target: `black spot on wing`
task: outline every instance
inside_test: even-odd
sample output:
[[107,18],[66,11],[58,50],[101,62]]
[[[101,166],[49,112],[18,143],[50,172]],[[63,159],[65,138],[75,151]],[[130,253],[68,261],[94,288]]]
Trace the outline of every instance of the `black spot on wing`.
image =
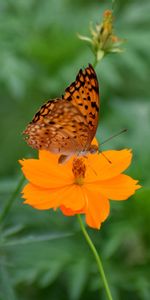
[[91,103],[91,107],[96,109],[97,113],[99,111],[99,107],[97,105],[95,101],[92,101]]

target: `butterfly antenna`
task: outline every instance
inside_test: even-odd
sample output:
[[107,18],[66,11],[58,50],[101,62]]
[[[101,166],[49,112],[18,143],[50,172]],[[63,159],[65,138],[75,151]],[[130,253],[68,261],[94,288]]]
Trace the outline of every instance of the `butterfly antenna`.
[[101,154],[108,162],[108,163],[112,164],[111,160],[109,160],[109,159],[103,152],[99,150],[99,154]]
[[105,140],[101,143],[99,144],[102,145],[114,138],[125,132],[127,132],[128,129],[124,129],[119,132],[113,135]]
[[[124,129],[119,132],[115,134],[103,141],[100,145],[102,145],[109,141],[110,140],[114,138],[127,131],[127,129]],[[104,153],[99,150],[99,152],[108,162],[109,163],[111,164],[112,163],[109,159]]]

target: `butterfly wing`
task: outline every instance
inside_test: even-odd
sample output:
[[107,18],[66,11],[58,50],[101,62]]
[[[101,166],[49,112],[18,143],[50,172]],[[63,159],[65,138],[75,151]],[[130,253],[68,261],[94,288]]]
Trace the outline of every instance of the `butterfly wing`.
[[36,114],[32,121],[29,124],[24,132],[27,135],[26,140],[29,145],[36,149],[45,149],[55,153],[59,153],[65,155],[71,155],[86,151],[90,146],[97,129],[98,122],[99,100],[99,94],[98,83],[95,71],[90,64],[84,71],[80,70],[74,82],[66,89],[63,97],[59,99],[50,100],[45,104],[41,108]]
[[[100,102],[99,97],[99,89],[97,77],[92,65],[89,65],[84,71],[80,70],[77,76],[75,81],[65,90],[65,94],[63,95],[63,99],[64,99],[71,102],[74,106],[78,108],[85,119],[86,123],[89,128],[89,136],[88,143],[90,144],[96,132],[98,124],[99,102]],[[88,144],[87,147],[89,146]]]
[[41,108],[36,114],[31,123],[29,124],[24,132],[27,136],[26,140],[29,145],[36,149],[45,149],[50,151],[54,153],[58,153],[66,155],[74,154],[79,152],[86,148],[87,143],[89,134],[89,129],[87,125],[84,117],[76,107],[72,105],[72,103],[63,99],[56,99],[48,101],[45,105],[44,104]]

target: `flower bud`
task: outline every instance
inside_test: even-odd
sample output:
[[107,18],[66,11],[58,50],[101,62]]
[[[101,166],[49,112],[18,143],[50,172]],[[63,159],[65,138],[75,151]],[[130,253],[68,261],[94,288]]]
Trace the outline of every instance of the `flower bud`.
[[122,49],[120,48],[121,44],[125,41],[123,39],[119,39],[116,35],[114,35],[112,10],[106,10],[103,15],[103,19],[101,23],[97,24],[93,27],[93,24],[90,24],[90,28],[91,37],[81,36],[83,35],[78,35],[78,37],[82,40],[89,42],[91,45],[92,50],[94,53],[96,60],[96,62],[100,61],[104,56],[105,55],[109,53],[117,53],[122,52]]

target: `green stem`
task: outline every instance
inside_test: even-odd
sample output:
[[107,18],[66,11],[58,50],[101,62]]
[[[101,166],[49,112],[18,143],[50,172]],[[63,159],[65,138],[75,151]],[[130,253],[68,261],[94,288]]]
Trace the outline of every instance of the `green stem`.
[[96,55],[95,54],[95,59],[93,63],[93,68],[95,68],[98,62],[97,59]]
[[98,269],[100,274],[100,278],[102,279],[106,293],[108,300],[113,300],[108,284],[104,271],[101,259],[94,245],[85,228],[85,226],[84,226],[80,215],[77,215],[80,226],[84,236],[88,244],[92,251],[94,256],[97,263]]
[[95,58],[93,64],[92,64],[95,69],[97,65],[97,64],[101,62],[104,57],[104,54],[101,50],[101,56],[100,53],[98,58],[97,55],[98,55],[96,52]]
[[22,175],[18,183],[16,188],[6,203],[6,205],[4,207],[0,216],[0,224],[1,224],[3,220],[4,220],[8,213],[11,207],[17,196],[19,191],[20,191],[20,187],[21,188],[23,183],[25,179],[24,175],[23,177]]

